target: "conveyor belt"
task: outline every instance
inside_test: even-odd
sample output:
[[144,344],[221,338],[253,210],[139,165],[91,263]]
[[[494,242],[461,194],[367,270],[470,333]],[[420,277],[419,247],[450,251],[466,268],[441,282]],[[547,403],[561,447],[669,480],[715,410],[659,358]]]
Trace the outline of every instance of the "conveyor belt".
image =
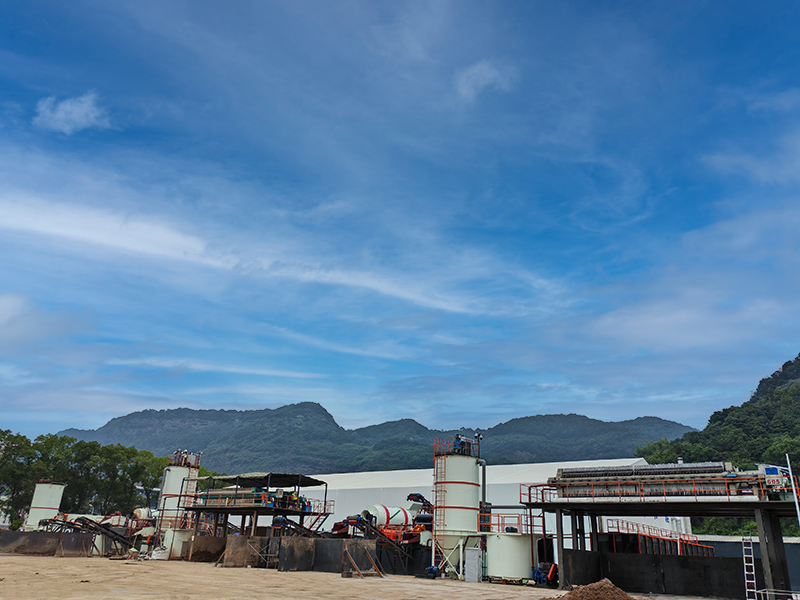
[[378,544],[387,548],[391,552],[405,561],[408,561],[411,557],[410,551],[398,544],[361,516],[352,516],[347,519],[348,524],[356,527],[363,531],[366,536],[371,539],[376,539]]
[[318,532],[305,527],[285,517],[281,516],[275,518],[273,521],[273,526],[279,526],[292,534],[289,534],[298,537],[306,537],[317,538],[322,537]]
[[109,526],[95,522],[85,517],[78,517],[74,523],[79,526],[81,530],[105,536],[125,548],[129,548],[133,545],[130,539],[113,531]]

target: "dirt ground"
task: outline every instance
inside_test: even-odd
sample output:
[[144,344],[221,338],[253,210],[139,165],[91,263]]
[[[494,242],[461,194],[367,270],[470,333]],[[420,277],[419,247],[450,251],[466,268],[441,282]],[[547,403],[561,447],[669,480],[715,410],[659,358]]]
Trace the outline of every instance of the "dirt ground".
[[416,600],[433,597],[492,600],[524,598],[534,600],[560,597],[564,591],[485,583],[479,584],[445,580],[429,580],[403,576],[389,576],[385,578],[345,579],[339,574],[308,572],[278,572],[272,569],[216,568],[211,564],[174,561],[114,561],[104,558],[58,558],[1,554],[0,559],[0,600],[69,600],[73,599],[156,600],[220,600],[274,598],[285,600],[334,598],[396,600]]
[[[567,592],[542,588],[484,583],[479,584],[447,580],[432,580],[403,576],[357,579],[342,578],[340,574],[308,572],[280,572],[270,569],[230,568],[215,568],[211,563],[193,563],[177,561],[130,561],[101,558],[63,558],[0,554],[0,600],[108,600],[247,600],[278,598],[282,600],[307,599],[337,599],[414,600],[437,597],[445,598],[457,596],[464,600],[511,600],[519,598],[542,600],[562,597]],[[634,595],[633,600],[682,600],[676,596]]]

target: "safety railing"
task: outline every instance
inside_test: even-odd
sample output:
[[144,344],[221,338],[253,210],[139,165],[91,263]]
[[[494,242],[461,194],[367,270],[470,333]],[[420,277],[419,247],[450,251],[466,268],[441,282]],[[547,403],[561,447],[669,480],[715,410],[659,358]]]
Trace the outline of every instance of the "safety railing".
[[646,524],[616,519],[605,519],[605,525],[602,533],[609,534],[609,541],[614,552],[624,551],[618,548],[618,538],[624,549],[630,546],[621,540],[621,535],[633,535],[637,536],[638,553],[643,554],[663,554],[697,556],[715,556],[715,551],[713,547],[700,544],[698,538],[694,535],[651,526]]
[[767,484],[769,477],[721,477],[715,478],[660,479],[607,481],[565,481],[554,484],[520,484],[520,502],[525,503],[542,503],[569,500],[595,500],[599,501],[620,500],[642,501],[663,499],[688,500],[770,501],[777,500],[791,500],[793,492],[791,484],[787,482],[779,486]]
[[476,457],[480,457],[480,441],[468,438],[459,435],[448,438],[435,438],[434,443],[434,456],[453,454]]
[[185,509],[192,506],[196,503],[197,495],[196,493],[184,493],[180,494],[161,494],[159,498],[159,508],[162,509],[168,506],[167,510]]
[[526,514],[510,513],[482,513],[478,515],[478,531],[481,533],[493,533],[514,532],[544,536],[545,530],[544,517],[539,515],[534,515],[530,522]]
[[279,496],[274,494],[248,492],[216,494],[212,492],[204,493],[198,495],[193,508],[268,508],[294,511],[312,514],[333,514],[336,501],[332,500],[323,501],[288,495]]
[[800,600],[800,593],[786,590],[763,589],[754,591],[756,600]]
[[696,535],[684,533],[640,523],[617,519],[604,519],[604,533],[619,533],[644,535],[661,538],[678,540],[690,543],[698,543],[698,538]]

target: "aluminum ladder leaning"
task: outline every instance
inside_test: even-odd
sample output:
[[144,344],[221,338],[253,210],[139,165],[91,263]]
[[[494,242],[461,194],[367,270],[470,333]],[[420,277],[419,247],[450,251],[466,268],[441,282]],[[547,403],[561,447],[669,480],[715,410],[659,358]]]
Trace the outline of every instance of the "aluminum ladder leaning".
[[757,596],[756,591],[757,586],[756,581],[755,565],[753,549],[753,542],[752,538],[747,537],[742,539],[742,548],[744,575],[745,591],[745,596],[747,600],[756,600]]

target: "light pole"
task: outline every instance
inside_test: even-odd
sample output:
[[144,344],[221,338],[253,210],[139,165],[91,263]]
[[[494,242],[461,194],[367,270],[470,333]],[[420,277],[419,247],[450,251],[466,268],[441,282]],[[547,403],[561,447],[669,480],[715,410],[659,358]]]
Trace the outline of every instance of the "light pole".
[[792,487],[793,495],[798,520],[798,524],[800,527],[800,504],[798,501],[798,497],[794,479],[789,458],[788,451],[785,455],[789,472],[790,479]]

